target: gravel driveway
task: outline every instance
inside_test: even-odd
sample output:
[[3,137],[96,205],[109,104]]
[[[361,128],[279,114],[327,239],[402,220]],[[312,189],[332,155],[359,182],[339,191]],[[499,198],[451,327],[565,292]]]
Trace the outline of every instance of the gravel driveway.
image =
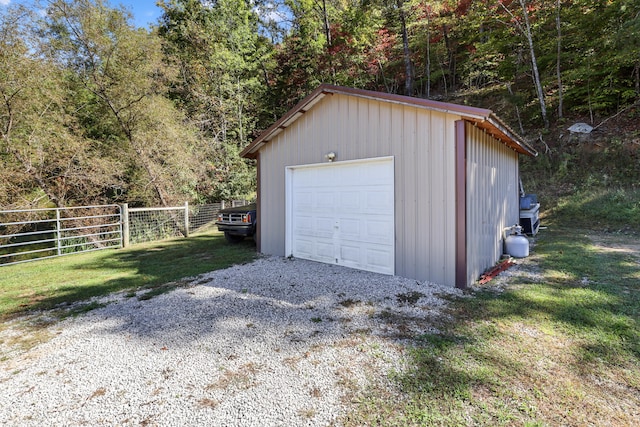
[[316,426],[339,425],[354,396],[373,382],[384,383],[389,372],[403,369],[403,343],[406,337],[433,331],[431,321],[446,303],[436,295],[458,293],[453,288],[306,261],[267,257],[248,264],[202,275],[186,286],[147,300],[122,293],[103,298],[106,307],[48,326],[55,338],[28,351],[0,359],[0,426],[84,425],[241,426]]

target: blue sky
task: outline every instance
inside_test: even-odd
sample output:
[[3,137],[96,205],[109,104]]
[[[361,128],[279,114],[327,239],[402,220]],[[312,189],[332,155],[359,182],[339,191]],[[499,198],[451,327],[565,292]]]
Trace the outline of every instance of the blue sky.
[[136,26],[141,27],[147,27],[151,24],[156,24],[159,17],[160,17],[162,10],[156,6],[156,0],[108,0],[113,6],[122,5],[129,9],[133,14]]
[[[161,14],[161,9],[155,5],[157,0],[107,0],[113,6],[123,5],[131,11],[134,17],[134,22],[137,27],[147,27],[151,24],[155,24],[160,16]],[[0,0],[0,8],[11,3],[22,3],[27,4],[33,2],[28,0]]]

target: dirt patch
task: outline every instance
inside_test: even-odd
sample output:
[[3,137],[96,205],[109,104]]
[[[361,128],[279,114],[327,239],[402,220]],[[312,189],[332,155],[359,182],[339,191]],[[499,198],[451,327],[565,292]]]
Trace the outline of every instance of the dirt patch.
[[[514,260],[515,265],[502,272],[488,283],[487,286],[478,285],[474,288],[481,289],[490,289],[496,291],[502,291],[507,287],[514,286],[513,283],[520,283],[524,284],[533,283],[542,283],[544,280],[541,269],[539,265],[540,260],[540,256],[535,250],[536,238],[530,238],[531,248],[530,256],[523,258]],[[596,232],[588,230],[579,230],[580,235],[587,237],[598,252],[605,254],[624,254],[629,256],[640,265],[640,236],[634,233],[626,234],[619,234]]]
[[604,253],[623,253],[633,257],[640,262],[640,240],[637,235],[617,234],[612,234],[592,233],[586,235],[591,241],[594,246],[600,251]]

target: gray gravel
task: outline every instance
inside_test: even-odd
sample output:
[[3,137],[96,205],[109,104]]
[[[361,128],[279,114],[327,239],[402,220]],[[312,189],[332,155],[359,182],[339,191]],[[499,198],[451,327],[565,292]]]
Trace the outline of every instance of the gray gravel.
[[[386,380],[388,372],[403,370],[403,344],[408,337],[435,331],[431,325],[446,303],[436,295],[459,293],[454,288],[301,260],[266,257],[249,264],[201,275],[183,288],[146,300],[122,293],[99,300],[107,305],[86,314],[47,326],[54,338],[24,353],[3,348],[0,360],[0,426],[105,425],[317,426],[338,425],[354,397],[372,383],[393,386]],[[18,331],[25,318],[0,333],[0,343]]]

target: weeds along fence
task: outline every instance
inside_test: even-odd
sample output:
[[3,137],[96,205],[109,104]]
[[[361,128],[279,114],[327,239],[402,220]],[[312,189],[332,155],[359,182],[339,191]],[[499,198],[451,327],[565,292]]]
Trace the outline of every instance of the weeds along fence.
[[127,246],[133,244],[183,236],[188,237],[190,233],[202,231],[214,226],[219,211],[225,207],[246,205],[247,201],[233,200],[235,201],[189,206],[186,202],[184,206],[155,208],[129,208],[127,204],[116,205],[87,206],[64,208],[12,210],[0,210],[0,266],[77,253]]

